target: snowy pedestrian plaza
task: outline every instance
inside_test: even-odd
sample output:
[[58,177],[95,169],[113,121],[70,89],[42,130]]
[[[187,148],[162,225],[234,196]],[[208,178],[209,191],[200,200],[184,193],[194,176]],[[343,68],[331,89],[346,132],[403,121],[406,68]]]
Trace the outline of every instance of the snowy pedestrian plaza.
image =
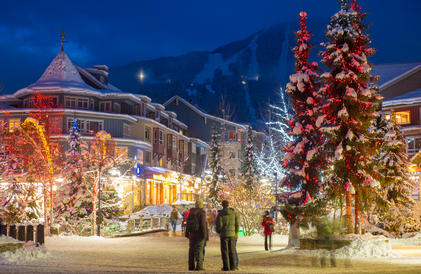
[[[35,248],[28,243],[24,249],[15,253],[7,252],[0,253],[0,273],[136,273],[188,273],[187,259],[188,249],[188,239],[182,236],[179,230],[175,236],[173,232],[152,233],[141,236],[114,238],[67,236],[46,237],[46,242],[43,248]],[[238,273],[421,273],[421,233],[409,239],[389,239],[387,244],[384,237],[378,237],[363,235],[361,240],[355,241],[350,246],[338,250],[334,253],[323,250],[313,251],[290,248],[286,249],[288,238],[284,235],[273,235],[273,251],[264,251],[263,243],[264,239],[259,233],[248,237],[240,237],[238,241],[239,269]],[[206,273],[220,273],[222,264],[217,233],[213,232],[207,245],[204,265]],[[0,242],[13,241],[9,238],[1,237]],[[336,263],[336,267],[332,267],[331,262]]]

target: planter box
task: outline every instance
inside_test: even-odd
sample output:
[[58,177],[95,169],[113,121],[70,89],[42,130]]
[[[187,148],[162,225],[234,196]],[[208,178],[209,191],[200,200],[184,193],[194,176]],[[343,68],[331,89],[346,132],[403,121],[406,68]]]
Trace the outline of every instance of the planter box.
[[315,239],[306,238],[302,239],[299,239],[300,243],[300,249],[310,249],[308,250],[323,249],[332,250],[344,247],[351,244],[351,240],[347,240],[329,239],[330,240],[324,239]]
[[0,244],[0,252],[11,251],[9,252],[14,252],[19,249],[23,247],[24,243],[22,242],[18,242],[20,243],[6,243]]

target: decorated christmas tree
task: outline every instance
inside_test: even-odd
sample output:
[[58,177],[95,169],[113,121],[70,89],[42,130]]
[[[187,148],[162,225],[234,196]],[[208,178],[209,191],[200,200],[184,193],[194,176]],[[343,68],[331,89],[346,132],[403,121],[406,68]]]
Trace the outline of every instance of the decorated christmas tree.
[[362,13],[356,0],[340,0],[341,10],[334,15],[327,27],[326,36],[329,42],[321,44],[326,49],[318,54],[322,57],[322,63],[331,71],[323,73],[321,77],[326,85],[321,89],[326,103],[323,108],[324,119],[326,123],[322,130],[326,139],[326,150],[331,152],[332,164],[332,174],[325,179],[332,189],[344,194],[346,198],[346,227],[348,231],[352,231],[352,193],[355,198],[355,233],[360,233],[360,212],[363,207],[368,208],[373,192],[380,187],[377,171],[372,160],[377,148],[376,133],[370,127],[377,110],[382,99],[372,84],[375,79],[370,74],[372,65],[366,60],[375,52],[369,45],[371,41],[366,32],[368,26],[362,25],[367,13]]
[[290,132],[293,138],[285,147],[284,165],[286,170],[286,175],[282,181],[282,185],[288,189],[293,194],[286,201],[282,212],[287,221],[293,224],[298,220],[302,219],[304,215],[309,216],[317,217],[318,213],[316,210],[321,203],[320,196],[322,184],[321,179],[322,171],[326,166],[326,157],[321,148],[324,140],[320,131],[321,97],[318,91],[321,85],[318,79],[320,70],[316,62],[309,63],[309,53],[313,47],[309,42],[311,34],[307,29],[306,23],[307,15],[303,10],[299,15],[300,19],[300,30],[295,32],[296,36],[297,44],[293,49],[294,55],[296,59],[295,66],[295,74],[290,75],[290,81],[287,85],[286,93],[290,96],[295,112],[294,116],[289,120]]

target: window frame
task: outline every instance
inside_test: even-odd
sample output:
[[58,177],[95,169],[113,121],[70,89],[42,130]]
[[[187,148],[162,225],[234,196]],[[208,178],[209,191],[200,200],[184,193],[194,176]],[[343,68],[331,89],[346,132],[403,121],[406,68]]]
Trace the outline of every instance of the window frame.
[[147,126],[145,126],[145,134],[144,136],[146,141],[151,142],[151,128]]
[[[111,112],[112,105],[112,101],[100,101],[99,104],[99,111],[102,112]],[[107,111],[107,104],[109,108]]]

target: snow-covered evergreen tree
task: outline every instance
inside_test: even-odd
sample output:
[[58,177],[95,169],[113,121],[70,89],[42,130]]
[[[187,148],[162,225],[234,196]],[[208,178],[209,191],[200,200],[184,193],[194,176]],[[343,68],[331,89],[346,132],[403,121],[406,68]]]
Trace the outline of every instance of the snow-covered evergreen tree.
[[372,85],[374,78],[370,76],[371,65],[366,59],[375,52],[369,46],[371,41],[366,31],[369,27],[362,24],[367,14],[361,12],[356,0],[341,0],[341,10],[334,15],[327,27],[326,36],[329,42],[321,44],[326,49],[318,54],[322,57],[322,63],[331,71],[323,73],[321,77],[326,85],[321,89],[326,103],[323,109],[324,116],[326,123],[322,130],[327,141],[326,149],[332,153],[333,166],[332,175],[326,179],[333,189],[338,189],[342,192],[346,191],[346,226],[348,231],[352,231],[351,213],[351,194],[355,193],[355,232],[360,234],[360,212],[363,207],[367,209],[371,200],[372,192],[380,187],[378,175],[372,160],[378,144],[375,138],[375,132],[369,130],[381,100],[377,90]]
[[284,163],[286,171],[286,175],[282,181],[282,185],[287,188],[294,194],[290,196],[286,203],[283,211],[283,215],[289,222],[293,223],[304,215],[310,215],[317,216],[314,204],[319,197],[320,191],[322,184],[321,179],[322,171],[326,166],[327,159],[322,149],[324,139],[319,129],[321,125],[319,117],[321,114],[321,97],[318,92],[321,84],[318,80],[320,70],[316,62],[309,63],[309,52],[314,47],[308,43],[312,35],[307,29],[306,22],[307,14],[303,11],[299,14],[301,29],[295,32],[296,36],[297,44],[293,49],[294,55],[296,59],[295,66],[295,74],[290,75],[290,83],[287,84],[286,92],[290,96],[295,112],[293,118],[288,121],[293,139],[285,147]]
[[217,202],[217,200],[220,188],[220,185],[223,181],[225,176],[225,172],[222,165],[222,152],[219,141],[220,141],[219,135],[216,128],[216,124],[212,124],[212,137],[210,151],[210,159],[209,166],[211,170],[212,175],[212,179],[211,179],[208,187],[209,191],[208,202],[213,203]]
[[6,223],[11,224],[21,224],[26,221],[30,221],[34,219],[38,219],[40,215],[39,208],[36,202],[37,198],[35,194],[35,188],[33,184],[25,182],[20,182],[16,178],[7,184],[7,186],[1,191],[4,191],[0,201],[0,216]]
[[421,224],[414,219],[414,214],[410,206],[415,203],[410,196],[410,191],[415,186],[409,175],[409,169],[410,163],[406,153],[402,153],[405,149],[405,141],[398,123],[397,122],[393,109],[389,115],[390,119],[386,119],[386,115],[380,111],[378,116],[374,122],[374,126],[378,134],[377,138],[381,144],[378,155],[375,159],[376,166],[380,174],[379,179],[382,188],[376,193],[374,210],[370,213],[376,214],[378,223],[376,225],[380,226],[387,231],[398,236],[402,234],[419,230]]
[[[115,186],[111,185],[111,180],[107,176],[107,170],[114,166],[118,166],[124,175],[134,167],[134,161],[123,154],[119,156],[113,156],[114,149],[116,144],[110,135],[103,131],[97,133],[89,143],[85,143],[81,138],[76,121],[75,120],[69,138],[70,148],[66,155],[68,159],[66,167],[66,175],[68,182],[60,187],[57,202],[57,215],[62,223],[67,225],[73,233],[81,234],[83,231],[93,235],[97,220],[101,220],[101,225],[105,218],[122,215],[124,208],[124,203],[117,195]],[[101,219],[97,218],[99,184],[101,183]],[[102,177],[99,183],[100,172]]]
[[[409,175],[409,171],[410,162],[406,153],[402,153],[405,149],[405,140],[399,125],[396,120],[396,119],[393,109],[388,120],[384,119],[387,123],[381,132],[379,137],[383,140],[378,158],[377,167],[381,176],[379,177],[381,184],[381,193],[386,200],[396,205],[401,205],[408,208],[414,202],[410,197],[410,192],[413,187],[413,183]],[[384,113],[380,118],[385,117]]]
[[244,157],[242,164],[242,168],[241,173],[242,177],[246,182],[246,184],[248,188],[252,188],[254,184],[258,177],[258,172],[255,158],[254,135],[252,128],[249,124],[246,128],[246,139]]

